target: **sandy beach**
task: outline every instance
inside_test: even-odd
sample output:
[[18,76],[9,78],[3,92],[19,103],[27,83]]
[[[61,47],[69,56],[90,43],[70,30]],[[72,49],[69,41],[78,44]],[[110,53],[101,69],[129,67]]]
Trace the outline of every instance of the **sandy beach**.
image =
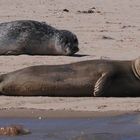
[[[71,1],[63,0],[26,0],[22,1],[16,0],[0,0],[0,22],[3,22],[15,20],[21,20],[25,19],[42,21],[46,23],[59,29],[66,29],[71,31],[75,33],[79,40],[79,46],[80,50],[77,54],[77,56],[30,56],[26,55],[14,56],[0,56],[0,74],[9,72],[30,66],[34,65],[51,64],[63,64],[86,60],[97,59],[106,59],[129,60],[134,59],[140,56],[140,38],[139,40],[140,32],[140,2],[137,0],[105,0],[107,1],[99,0],[88,0],[84,1],[78,0],[69,0]],[[26,117],[32,116],[41,117],[69,117],[84,116],[89,117],[99,115],[97,116],[109,115],[132,112],[140,112],[140,97],[132,98],[102,98],[86,97],[76,98],[68,97],[64,98],[54,97],[14,97],[0,96],[0,117],[4,117],[8,116],[13,117],[20,117],[20,115],[14,115],[17,114],[21,114]],[[93,11],[91,13],[85,12],[89,10]],[[34,114],[32,115],[26,115],[28,114]]]

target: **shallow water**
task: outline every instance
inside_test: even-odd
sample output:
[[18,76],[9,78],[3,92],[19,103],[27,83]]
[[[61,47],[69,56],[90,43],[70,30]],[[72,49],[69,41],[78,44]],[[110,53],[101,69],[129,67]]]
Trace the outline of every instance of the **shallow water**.
[[140,114],[134,114],[132,115],[124,115],[113,117],[96,118],[92,119],[48,119],[44,120],[30,119],[0,119],[0,125],[19,124],[24,125],[25,128],[29,128],[32,133],[28,135],[12,137],[2,136],[0,136],[0,140],[26,140],[24,139],[33,140],[140,140]]

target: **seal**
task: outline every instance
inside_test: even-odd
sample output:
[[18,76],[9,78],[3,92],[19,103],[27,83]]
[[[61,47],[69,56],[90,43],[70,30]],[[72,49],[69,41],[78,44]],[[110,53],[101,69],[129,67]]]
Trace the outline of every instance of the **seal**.
[[1,75],[0,78],[0,91],[1,95],[6,95],[13,96],[11,95],[20,96],[96,96],[136,96],[140,96],[140,57],[135,60],[130,61],[110,60],[91,60],[61,65],[47,65],[33,66],[22,69],[16,71]]
[[15,21],[7,22],[0,24],[0,55],[19,55],[23,54],[34,55],[72,55],[77,52],[78,52],[79,48],[78,47],[78,40],[76,35],[71,32],[67,30],[59,30],[51,26],[50,26],[43,22],[41,22],[30,20],[19,20]]
[[0,127],[0,136],[14,136],[23,135],[30,134],[30,131],[27,129],[23,128],[23,126],[19,125],[12,125],[8,126]]

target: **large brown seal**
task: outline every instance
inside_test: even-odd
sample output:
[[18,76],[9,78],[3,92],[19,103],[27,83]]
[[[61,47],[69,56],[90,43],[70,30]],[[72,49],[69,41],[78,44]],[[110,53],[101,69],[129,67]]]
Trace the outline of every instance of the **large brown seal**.
[[18,55],[22,54],[37,55],[72,55],[78,51],[79,50],[78,45],[78,40],[76,36],[76,35],[69,31],[65,30],[59,30],[53,27],[46,24],[47,23],[42,23],[37,21],[27,20],[18,20],[16,21],[6,22],[0,24],[0,55]]
[[13,72],[6,74],[0,75],[0,91],[1,95],[5,95],[28,96],[83,96],[140,96],[140,57],[138,59],[131,61],[96,60],[92,60],[62,65],[49,65],[33,66],[29,67]]

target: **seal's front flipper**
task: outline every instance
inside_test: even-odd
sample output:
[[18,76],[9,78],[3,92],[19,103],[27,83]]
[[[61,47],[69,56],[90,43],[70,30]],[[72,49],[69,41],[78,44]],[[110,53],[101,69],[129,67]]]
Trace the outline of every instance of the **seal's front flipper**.
[[95,97],[97,97],[103,95],[103,93],[105,89],[108,84],[109,80],[108,81],[109,76],[107,72],[106,73],[102,73],[101,77],[99,78],[95,84],[94,91],[94,93],[93,93]]

